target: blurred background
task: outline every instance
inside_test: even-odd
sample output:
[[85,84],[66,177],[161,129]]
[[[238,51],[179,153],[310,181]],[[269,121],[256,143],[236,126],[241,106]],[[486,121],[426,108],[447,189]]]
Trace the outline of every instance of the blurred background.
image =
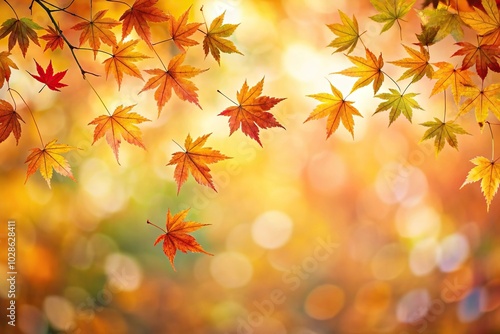
[[[208,23],[225,11],[225,23],[241,23],[231,39],[244,55],[222,53],[220,65],[198,45],[188,49],[186,64],[209,70],[192,79],[199,89],[201,109],[174,96],[158,116],[152,90],[138,94],[145,82],[125,75],[120,91],[113,76],[106,79],[101,53],[94,62],[92,52],[75,50],[84,67],[102,76],[88,78],[109,109],[136,104],[133,110],[153,121],[141,124],[146,150],[122,142],[119,166],[104,138],[92,145],[94,127],[86,124],[106,111],[79,71],[67,47],[50,52],[31,44],[25,59],[16,45],[11,57],[21,70],[13,72],[9,85],[20,92],[33,111],[45,142],[53,139],[82,149],[65,153],[77,182],[54,173],[51,190],[38,172],[26,180],[28,149],[41,146],[33,122],[21,100],[14,96],[24,123],[18,147],[12,136],[0,145],[0,273],[7,273],[6,253],[7,219],[17,221],[17,333],[263,333],[286,334],[355,333],[500,333],[500,204],[495,198],[488,213],[478,182],[459,189],[473,165],[468,161],[478,155],[490,157],[491,141],[488,131],[480,132],[472,114],[460,118],[460,123],[472,136],[459,136],[459,152],[448,146],[436,157],[432,141],[419,142],[426,128],[418,124],[441,116],[446,102],[448,118],[458,113],[450,94],[429,97],[434,82],[426,78],[409,88],[423,109],[415,111],[412,125],[402,116],[389,127],[388,111],[372,116],[381,99],[374,98],[371,85],[348,96],[364,117],[355,117],[354,138],[342,127],[326,141],[326,119],[303,123],[318,102],[306,95],[330,91],[328,80],[347,96],[356,79],[333,74],[353,65],[344,55],[326,47],[335,37],[325,25],[340,22],[338,10],[356,16],[364,43],[376,55],[382,52],[387,73],[397,79],[404,70],[387,63],[407,56],[401,44],[411,46],[420,30],[419,16],[413,9],[402,24],[402,41],[397,26],[380,36],[381,25],[368,18],[376,13],[368,0],[351,1],[299,0],[275,1],[210,0],[204,1],[160,1],[158,6],[177,17],[192,4],[190,21],[202,22],[201,5]],[[229,137],[228,118],[216,116],[232,103],[216,92],[217,88],[234,100],[245,79],[251,87],[265,76],[264,95],[288,98],[271,110],[286,129],[261,130],[262,147],[239,131]],[[197,183],[190,177],[177,196],[172,167],[165,165],[188,133],[194,138],[212,132],[206,145],[234,158],[210,166],[218,193]],[[160,231],[146,224],[147,219],[163,228],[168,208],[174,213],[191,207],[187,219],[211,225],[193,233],[205,250],[215,255],[177,253],[174,272],[160,246],[152,246]],[[25,71],[35,72],[34,58],[45,68],[51,58],[56,72],[70,68],[62,82],[69,85],[58,93],[44,88]],[[432,62],[449,61],[459,65],[462,59],[449,58],[458,48],[450,36],[430,49]],[[63,31],[76,44],[81,33],[68,28],[81,21],[66,14],[55,13]],[[124,4],[93,1],[93,11],[110,8],[107,16],[117,19],[127,8]],[[2,303],[1,333],[11,329],[5,324],[8,284],[5,279],[0,280]],[[173,43],[163,43],[155,48],[165,63],[179,52]],[[153,42],[168,38],[164,24],[152,24]],[[10,1],[20,17],[29,16],[29,1]],[[50,20],[35,3],[32,19],[46,28]],[[69,9],[89,17],[89,2],[77,0]],[[142,69],[162,67],[156,57],[136,63]],[[14,15],[3,2],[0,16],[2,22]],[[137,50],[154,57],[144,42],[140,42]],[[387,78],[380,92],[396,87]],[[4,85],[0,98],[12,102]],[[365,57],[360,43],[352,54]],[[499,75],[489,74],[487,84],[497,80]],[[196,32],[194,39],[201,41],[204,34]],[[7,50],[7,39],[2,39],[1,48]],[[121,26],[112,30],[121,38]]]

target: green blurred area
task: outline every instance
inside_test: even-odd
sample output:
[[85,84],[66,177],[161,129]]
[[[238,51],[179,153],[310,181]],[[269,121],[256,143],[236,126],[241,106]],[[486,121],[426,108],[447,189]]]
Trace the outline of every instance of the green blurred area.
[[[173,96],[159,116],[152,90],[138,94],[145,82],[125,75],[120,91],[113,77],[105,78],[102,54],[94,62],[92,52],[75,50],[84,67],[100,76],[86,76],[109,109],[135,104],[134,111],[154,121],[140,125],[147,150],[122,142],[119,166],[104,139],[92,144],[93,127],[86,124],[107,111],[80,73],[67,47],[53,52],[31,45],[25,59],[15,46],[11,57],[21,70],[13,72],[9,86],[20,92],[32,110],[45,142],[54,139],[81,149],[66,154],[77,182],[54,173],[51,190],[38,172],[25,181],[28,150],[41,144],[27,109],[15,96],[19,112],[25,121],[18,147],[13,137],[0,144],[0,259],[0,273],[7,272],[6,253],[7,219],[16,220],[18,281],[17,327],[18,333],[262,333],[285,334],[356,333],[500,333],[500,264],[498,199],[494,199],[488,213],[478,183],[459,190],[475,156],[490,154],[490,137],[478,130],[472,115],[464,117],[463,127],[473,135],[459,137],[460,152],[447,147],[436,158],[431,141],[418,143],[426,129],[418,124],[443,114],[443,95],[428,98],[434,82],[425,78],[411,87],[424,111],[416,111],[412,125],[401,117],[388,128],[387,113],[372,115],[380,100],[373,97],[372,87],[363,88],[348,97],[365,117],[355,119],[354,138],[343,128],[326,141],[325,120],[303,123],[318,102],[305,96],[330,90],[328,80],[347,95],[356,79],[330,74],[352,66],[346,57],[325,47],[334,37],[324,25],[339,21],[338,10],[357,17],[365,44],[377,56],[381,51],[386,62],[406,57],[396,26],[381,36],[380,25],[367,18],[375,13],[369,1],[263,1],[219,0],[193,3],[190,21],[202,22],[201,4],[208,22],[226,10],[225,22],[241,23],[231,39],[244,55],[222,53],[220,66],[197,45],[188,50],[186,64],[210,70],[194,78],[202,108]],[[246,79],[251,87],[265,76],[264,95],[288,98],[271,110],[284,128],[261,130],[262,147],[239,131],[230,136],[226,117],[216,116],[230,104],[216,89],[233,98]],[[190,176],[178,195],[172,167],[165,165],[188,133],[194,138],[212,132],[207,145],[233,158],[210,166],[217,192],[196,183]],[[167,208],[174,213],[190,207],[189,220],[211,225],[193,233],[202,247],[215,255],[177,253],[174,272],[160,246],[152,247],[160,231],[146,224],[146,219],[164,227]],[[45,68],[51,58],[56,72],[70,68],[63,81],[69,85],[58,93],[44,89],[25,72],[35,72],[34,58]],[[420,27],[417,15],[413,10],[402,24],[403,44],[411,46]],[[454,41],[449,37],[431,48],[432,61],[449,61]],[[126,8],[123,4],[93,1],[93,11],[109,8],[108,16],[118,18]],[[56,13],[63,30],[75,44],[80,33],[68,29],[79,19]],[[160,8],[178,17],[192,2],[158,2]],[[137,49],[153,57],[137,64],[143,70],[162,66],[143,42]],[[155,49],[165,63],[179,51],[173,44],[163,43]],[[12,329],[3,322],[9,282],[0,279],[2,310],[1,333]],[[33,5],[33,20],[46,28],[50,22],[37,5]],[[20,16],[29,16],[29,1],[10,1]],[[88,17],[90,2],[77,0],[70,8]],[[167,33],[161,24],[152,24],[153,40],[163,39]],[[3,2],[0,18],[2,22],[13,15]],[[387,64],[387,73],[398,78],[402,69]],[[455,115],[452,98],[448,93],[448,113]],[[0,98],[12,101],[5,87],[0,90]],[[362,45],[358,45],[353,54],[364,55]],[[388,79],[380,91],[394,87]],[[1,50],[7,50],[7,40],[1,40]],[[498,75],[491,74],[488,80],[497,81]]]

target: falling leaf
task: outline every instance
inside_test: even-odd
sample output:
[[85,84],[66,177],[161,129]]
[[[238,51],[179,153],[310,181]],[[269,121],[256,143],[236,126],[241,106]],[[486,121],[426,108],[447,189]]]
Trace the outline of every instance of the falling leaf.
[[328,116],[326,128],[327,138],[338,129],[341,120],[343,125],[352,135],[354,138],[354,120],[353,115],[359,116],[363,117],[356,108],[352,106],[352,101],[345,100],[341,92],[337,88],[330,84],[333,95],[328,93],[321,93],[307,96],[313,98],[323,103],[318,105],[304,122],[320,119]]
[[415,43],[416,45],[425,46],[429,46],[435,44],[436,42],[437,33],[439,32],[439,27],[432,27],[426,26],[421,24],[421,28],[422,32],[420,34],[416,34],[417,40],[418,38],[419,43]]
[[173,90],[180,99],[186,101],[196,104],[201,109],[196,92],[198,89],[193,82],[188,79],[208,70],[208,69],[201,70],[188,65],[181,65],[185,59],[186,53],[181,53],[170,60],[167,70],[155,69],[146,70],[144,71],[153,76],[146,82],[140,93],[146,90],[157,88],[154,95],[158,108],[158,116],[166,103],[170,100]]
[[140,40],[131,40],[125,43],[120,42],[114,48],[112,56],[104,61],[106,74],[106,80],[111,72],[114,75],[120,89],[122,80],[124,74],[143,79],[139,69],[139,68],[133,63],[150,57],[133,50],[139,41]]
[[193,46],[198,44],[198,42],[190,38],[189,37],[195,33],[198,29],[201,23],[187,23],[191,7],[189,7],[187,11],[180,16],[178,20],[173,17],[171,17],[167,26],[170,35],[176,46],[183,52],[185,51],[185,47]]
[[377,93],[384,80],[384,74],[381,70],[384,65],[382,54],[379,55],[378,59],[369,49],[365,49],[366,55],[366,59],[358,56],[347,56],[352,63],[357,66],[353,67],[335,73],[353,77],[360,77],[355,83],[352,88],[351,93],[356,90],[370,84],[373,80],[373,85],[374,93]]
[[481,180],[481,189],[483,193],[487,203],[487,210],[489,211],[490,204],[497,191],[500,184],[500,166],[496,163],[497,159],[493,161],[482,156],[479,156],[469,161],[476,165],[469,172],[465,181],[462,185],[461,188],[467,184],[475,182]]
[[244,134],[257,141],[262,146],[259,136],[259,128],[265,129],[275,127],[279,127],[284,128],[268,110],[272,108],[278,103],[284,100],[284,98],[277,98],[266,96],[261,96],[264,82],[264,78],[250,89],[245,79],[245,81],[241,89],[237,94],[237,98],[239,105],[227,108],[218,115],[229,116],[230,135],[240,128]]
[[496,83],[490,85],[485,88],[480,88],[474,84],[470,85],[465,85],[461,90],[461,94],[467,98],[460,106],[460,115],[465,114],[475,109],[475,114],[476,120],[481,127],[487,118],[489,111],[492,111],[497,118],[500,119],[500,83]]
[[163,22],[168,20],[170,18],[163,11],[155,6],[158,0],[136,0],[132,6],[122,14],[119,20],[123,21],[122,30],[122,41],[128,36],[133,28],[134,28],[139,37],[147,43],[151,47],[151,33],[148,21],[149,22]]
[[[160,242],[162,242],[164,254],[168,257],[172,267],[175,272],[174,260],[177,249],[185,253],[188,251],[192,252],[203,253],[209,255],[213,255],[213,254],[206,252],[196,240],[194,237],[188,234],[201,228],[210,224],[202,224],[190,221],[184,221],[189,211],[189,209],[184,210],[172,216],[169,208],[168,211],[166,221],[166,232],[158,237],[153,245],[155,246]],[[147,223],[152,224],[148,219]]]
[[57,139],[55,139],[45,145],[43,149],[36,148],[30,149],[31,152],[24,163],[29,163],[28,167],[26,180],[39,169],[42,176],[47,182],[49,189],[53,173],[53,170],[62,175],[70,178],[75,181],[68,162],[61,154],[77,148],[63,144],[56,144]]
[[19,120],[24,121],[20,115],[16,112],[11,104],[4,100],[0,100],[0,143],[4,141],[8,138],[11,132],[16,140],[16,144],[17,146],[21,135],[21,126]]
[[12,54],[6,51],[2,51],[1,53],[0,51],[0,88],[2,88],[4,84],[5,81],[9,81],[11,74],[11,68],[18,69],[17,65],[8,57]]
[[327,24],[327,27],[338,37],[333,40],[328,46],[329,47],[337,48],[334,52],[340,52],[345,50],[349,48],[347,54],[351,53],[354,49],[360,37],[358,23],[354,15],[352,20],[344,13],[340,10],[338,10],[342,23]]
[[209,51],[220,66],[220,52],[227,53],[235,53],[242,54],[231,41],[226,38],[232,35],[239,24],[222,24],[224,18],[225,12],[213,20],[204,38],[203,43],[203,48],[205,53],[205,57],[208,55]]
[[0,40],[10,34],[8,42],[8,48],[10,52],[17,42],[18,43],[24,58],[29,46],[29,40],[39,46],[38,38],[37,34],[35,30],[44,29],[29,18],[23,18],[19,19],[15,18],[11,18],[2,23],[2,27],[0,30]]
[[432,96],[450,87],[456,104],[458,105],[464,85],[474,85],[471,77],[474,73],[468,70],[464,70],[453,65],[447,62],[439,62],[432,64],[439,68],[433,75],[433,79],[438,79],[434,86],[432,90],[431,95]]
[[372,4],[379,13],[369,18],[379,23],[385,23],[382,29],[381,33],[386,31],[391,28],[396,21],[397,21],[399,25],[399,20],[401,19],[408,13],[415,3],[415,0],[369,0]]
[[178,186],[177,193],[179,193],[180,189],[187,179],[190,171],[197,183],[210,187],[215,191],[216,191],[208,165],[223,160],[230,158],[209,147],[203,147],[205,144],[210,134],[204,135],[198,138],[193,142],[189,134],[188,134],[184,145],[186,151],[173,153],[173,156],[167,165],[176,165],[174,172],[174,177]]
[[415,93],[410,93],[402,94],[398,91],[394,89],[390,89],[391,93],[384,93],[376,95],[376,97],[386,100],[385,102],[381,102],[377,108],[374,114],[390,109],[389,120],[389,125],[397,119],[402,113],[411,123],[412,119],[412,113],[413,109],[422,109],[419,105],[413,98],[419,94]]
[[434,121],[429,121],[420,124],[429,128],[424,134],[421,140],[422,141],[430,139],[435,138],[434,144],[436,151],[436,155],[443,149],[446,141],[452,147],[458,150],[458,141],[456,135],[459,134],[470,134],[463,129],[460,125],[455,123],[455,121],[451,121],[443,122],[437,118],[434,118]]
[[446,37],[451,34],[455,41],[459,41],[463,39],[464,35],[464,32],[462,28],[462,22],[458,14],[453,12],[449,11],[447,6],[440,4],[437,9],[432,9],[428,8],[420,11],[417,11],[420,17],[422,22],[427,29],[437,28],[438,30],[434,42],[438,42]]
[[63,49],[64,45],[64,40],[62,37],[53,27],[49,26],[48,29],[44,29],[49,33],[39,37],[47,42],[45,46],[44,51],[45,51],[50,48],[53,52],[54,51],[58,48]]
[[64,77],[67,71],[67,70],[60,72],[54,73],[51,61],[50,61],[48,66],[45,71],[35,60],[37,71],[39,75],[34,75],[28,72],[32,77],[44,84],[50,89],[56,91],[60,91],[58,88],[66,87],[68,85],[60,82]]
[[403,45],[408,54],[412,57],[410,58],[404,58],[400,60],[396,61],[389,62],[399,67],[409,68],[401,76],[398,80],[399,81],[407,78],[412,77],[412,82],[418,82],[425,74],[428,78],[432,78],[434,70],[432,66],[429,62],[430,57],[428,51],[424,47],[420,47],[420,51],[413,49]]
[[119,164],[119,149],[122,138],[129,143],[140,147],[146,150],[142,138],[142,134],[140,130],[136,125],[150,120],[136,113],[130,111],[135,105],[124,107],[120,104],[115,110],[112,115],[101,115],[89,123],[89,125],[96,125],[94,132],[94,139],[92,145],[106,134],[106,141],[112,149]]
[[75,25],[70,29],[78,30],[82,30],[79,41],[79,45],[82,46],[87,40],[94,53],[94,59],[96,59],[97,53],[101,45],[101,41],[105,44],[113,47],[117,45],[117,41],[115,35],[111,30],[114,27],[120,24],[120,22],[110,18],[103,18],[108,10],[101,10],[95,14],[91,21],[85,21]]
[[500,14],[495,0],[482,0],[483,10],[478,8],[474,7],[474,11],[460,12],[460,17],[464,23],[468,25],[476,31],[479,35],[484,36],[482,43],[487,44],[496,44],[500,37]]
[[500,49],[498,45],[486,45],[481,42],[478,46],[476,46],[468,42],[455,43],[463,48],[455,52],[452,56],[456,56],[463,55],[464,57],[462,64],[462,69],[467,69],[471,67],[475,64],[477,73],[480,77],[483,81],[488,72],[488,68],[495,72],[500,72],[500,66],[497,61],[496,57],[500,57]]

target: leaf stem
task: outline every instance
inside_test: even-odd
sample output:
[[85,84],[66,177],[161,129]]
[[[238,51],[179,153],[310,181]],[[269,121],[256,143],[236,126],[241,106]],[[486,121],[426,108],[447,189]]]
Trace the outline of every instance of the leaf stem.
[[8,86],[8,90],[16,93],[21,99],[26,106],[29,111],[33,121],[42,145],[42,147],[45,147],[45,145],[42,138],[41,133],[38,126],[37,122],[32,111],[29,106],[24,99],[21,94],[17,91],[9,87]]
[[170,39],[167,39],[150,44],[154,46],[155,45],[156,45],[166,42],[171,41],[169,40],[173,40],[173,38],[168,38]]
[[443,123],[447,122],[446,121],[447,106],[446,95],[446,89],[442,92],[444,92],[444,108]]
[[223,93],[218,89],[217,88],[217,92],[233,103],[238,106],[239,104],[237,103],[233,100]]
[[206,22],[205,15],[204,17],[203,4],[200,9],[200,10],[202,14],[202,16],[204,20],[204,24],[206,28],[206,32],[203,31],[199,29],[197,30],[205,34],[206,36],[208,33],[208,26]]
[[100,96],[96,90],[92,85],[88,79],[85,79],[88,83],[91,88],[97,96],[101,103],[103,105],[109,116],[111,116],[111,114],[103,100]]
[[16,17],[17,20],[19,20],[19,18],[16,11],[15,10],[11,4],[6,0],[4,0],[4,1],[11,9],[14,13]]
[[367,32],[366,30],[360,34],[358,34],[358,38],[361,43],[365,49],[366,50],[367,48],[361,37],[361,36]]
[[166,231],[155,224],[150,222],[151,221],[147,220],[147,224],[151,225],[159,229],[165,233],[165,234],[168,232]]
[[185,152],[187,151],[178,143],[173,139],[171,140],[177,145]]
[[382,73],[387,77],[395,84],[398,89],[399,92],[401,92],[401,89],[397,82],[390,76],[384,71],[381,70]]
[[105,0],[108,2],[118,3],[128,6],[130,8],[132,8],[132,6],[131,6],[127,3],[123,1],[113,0]]
[[486,122],[488,125],[490,131],[492,147],[491,156],[491,161],[494,161],[494,138],[492,129],[491,125],[489,121],[486,121]]
[[158,59],[165,70],[167,73],[168,71],[168,70],[161,58],[155,49],[153,45],[151,45],[151,48],[155,54]]

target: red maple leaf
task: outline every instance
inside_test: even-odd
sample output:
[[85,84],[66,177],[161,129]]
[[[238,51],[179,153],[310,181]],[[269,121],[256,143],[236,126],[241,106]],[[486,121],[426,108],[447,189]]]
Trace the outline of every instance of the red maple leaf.
[[[51,61],[50,61],[46,71],[38,64],[35,59],[37,71],[39,75],[34,75],[28,72],[32,77],[39,81],[43,83],[50,89],[56,91],[61,91],[57,88],[61,88],[67,86],[66,84],[60,82],[66,74],[67,70],[60,72],[54,73]],[[40,91],[44,88],[42,87]]]

